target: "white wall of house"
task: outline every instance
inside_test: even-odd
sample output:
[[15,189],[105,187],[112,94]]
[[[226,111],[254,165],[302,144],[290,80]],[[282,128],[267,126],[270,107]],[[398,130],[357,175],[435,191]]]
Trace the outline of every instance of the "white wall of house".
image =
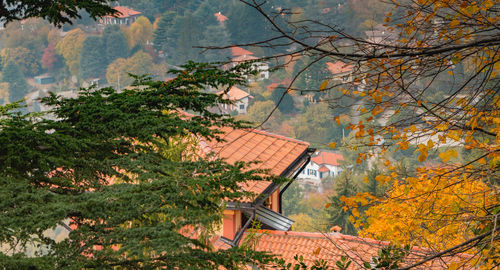
[[235,105],[235,109],[238,113],[239,114],[246,114],[247,112],[248,107],[249,103],[249,97],[246,97],[242,99],[235,102],[234,107]]
[[248,109],[249,103],[249,97],[245,97],[245,98],[236,101],[235,100],[233,104],[227,104],[221,105],[221,109],[225,112],[223,113],[230,113],[234,111],[237,111],[238,114],[246,114]]
[[[296,177],[299,179],[304,180],[304,182],[314,185],[318,186],[321,184],[321,180],[329,176],[335,177],[342,172],[342,168],[339,166],[337,166],[326,164],[321,165],[311,161],[306,166],[302,172]],[[325,166],[330,170],[327,172],[319,172],[319,168],[323,167],[321,166]]]

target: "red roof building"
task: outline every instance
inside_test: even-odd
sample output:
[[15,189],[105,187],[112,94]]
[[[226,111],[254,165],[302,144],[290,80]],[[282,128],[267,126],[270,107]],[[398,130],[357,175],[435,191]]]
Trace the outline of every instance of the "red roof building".
[[228,18],[224,15],[220,13],[222,12],[217,12],[219,13],[215,13],[214,15],[219,23],[221,24],[225,24],[224,23]]
[[253,52],[249,51],[237,46],[233,46],[232,48],[231,46],[231,50],[233,57],[236,57],[246,55],[253,55]]
[[246,114],[250,101],[253,97],[247,92],[233,85],[226,94],[224,91],[220,91],[216,94],[223,96],[223,98],[232,101],[232,104],[221,104],[216,108],[213,111],[217,113],[231,114],[231,113],[235,112],[238,114]]
[[342,172],[342,162],[344,159],[342,155],[338,153],[328,151],[324,151],[320,150],[313,154],[310,161],[303,171],[299,174],[298,178],[304,182],[311,185],[319,187],[322,183],[322,180],[328,177],[334,177]]
[[118,12],[115,16],[108,15],[103,17],[100,22],[105,25],[115,24],[122,25],[130,25],[136,21],[137,17],[139,17],[142,13],[138,11],[132,9],[128,7],[121,6],[112,7]]
[[[221,137],[222,141],[220,142],[214,140],[210,141],[201,140],[200,144],[205,153],[215,153],[229,163],[244,162],[258,162],[251,165],[249,169],[264,169],[271,175],[292,178],[296,177],[296,172],[304,168],[312,152],[309,148],[309,143],[254,129],[240,129],[224,128]],[[293,220],[281,215],[281,196],[288,186],[283,187],[279,184],[269,181],[247,181],[241,188],[246,191],[252,192],[254,196],[244,198],[237,202],[227,202],[227,207],[224,212],[223,227],[220,233],[222,241],[229,245],[234,246],[238,245],[244,232],[255,218],[263,224],[263,228],[284,231],[288,231],[291,227]]]

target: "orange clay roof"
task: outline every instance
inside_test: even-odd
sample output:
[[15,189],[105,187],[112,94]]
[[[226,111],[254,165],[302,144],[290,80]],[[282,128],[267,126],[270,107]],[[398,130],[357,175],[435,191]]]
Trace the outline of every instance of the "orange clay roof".
[[[116,14],[117,18],[127,18],[132,16],[141,14],[141,12],[137,11],[134,10],[127,7],[121,6],[117,6],[112,8],[119,12],[119,13]],[[108,16],[103,16],[112,18],[115,16],[106,15]]]
[[250,55],[242,55],[240,56],[235,57],[231,60],[234,62],[241,62],[257,60],[258,58],[254,56]]
[[232,86],[226,95],[223,90],[217,93],[219,95],[223,95],[223,98],[228,99],[232,101],[237,101],[242,99],[246,97],[251,97],[251,95],[243,90],[240,89],[234,86]]
[[225,22],[228,18],[224,15],[219,12],[217,13],[214,14],[214,15],[219,23],[221,23]]
[[[288,231],[290,232],[267,230],[260,230],[256,232],[257,241],[254,247],[256,251],[263,251],[278,255],[278,257],[282,258],[288,263],[298,263],[294,259],[294,255],[302,255],[305,263],[311,266],[315,260],[323,259],[327,262],[328,266],[335,268],[336,261],[340,260],[342,255],[348,257],[354,260],[348,269],[364,269],[361,263],[371,261],[372,256],[377,256],[377,251],[388,244],[387,242],[336,233],[328,233],[300,232]],[[406,265],[410,265],[422,259],[426,256],[428,251],[420,248],[413,248],[407,260],[405,261]],[[415,269],[446,269],[445,265],[441,260],[436,259],[420,267],[412,268]],[[214,239],[213,244],[215,248],[228,250],[229,246],[219,239]],[[466,255],[459,255],[454,257],[443,258],[447,263],[469,257]],[[245,232],[244,237],[248,236],[248,232]],[[245,242],[244,238],[241,243]]]
[[325,164],[327,165],[338,166],[340,165],[339,160],[344,160],[342,155],[341,154],[324,151],[319,151],[317,155],[313,155],[311,158],[311,161],[317,164],[321,165]]
[[254,53],[250,51],[249,51],[237,46],[233,46],[232,48],[231,46],[232,55],[235,57],[245,55],[251,55]]
[[327,65],[328,70],[333,74],[337,74],[341,73],[348,72],[352,71],[353,67],[353,66],[340,61],[334,62],[336,63],[328,62],[326,63]]
[[286,79],[282,79],[284,80],[280,82],[277,82],[270,84],[266,87],[267,91],[271,92],[274,91],[275,88],[281,84],[285,86],[289,86],[291,82],[291,79],[289,78],[284,78]]
[[[221,129],[224,133],[219,136],[225,141],[222,142],[210,141],[206,143],[205,151],[216,153],[219,157],[224,159],[229,163],[234,163],[240,161],[248,162],[255,161],[260,162],[250,166],[250,169],[268,169],[270,174],[278,176],[282,175],[309,147],[309,143],[297,140],[255,129],[234,129],[226,127]],[[272,183],[269,181],[248,181],[243,187],[244,190],[258,194],[260,194]],[[244,200],[249,202],[249,199]]]
[[319,168],[318,171],[321,172],[327,172],[330,170],[325,166],[323,166]]

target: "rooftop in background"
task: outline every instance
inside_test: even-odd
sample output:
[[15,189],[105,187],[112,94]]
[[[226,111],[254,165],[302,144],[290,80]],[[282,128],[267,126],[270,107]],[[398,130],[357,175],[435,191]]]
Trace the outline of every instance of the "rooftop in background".
[[219,13],[215,13],[214,15],[219,23],[224,23],[228,18],[224,15],[220,13],[222,12],[217,12]]
[[224,95],[223,98],[228,99],[232,101],[237,101],[242,99],[246,97],[252,97],[249,93],[234,86],[232,86],[226,95],[223,90],[217,93],[217,95]]
[[319,165],[328,164],[326,165],[339,166],[342,165],[338,162],[344,160],[343,156],[340,154],[327,151],[318,151],[311,157],[311,161]]
[[231,60],[234,62],[241,62],[257,60],[258,58],[254,56],[250,55],[242,55],[240,56],[235,57]]
[[249,51],[237,46],[232,46],[231,49],[232,54],[234,57],[246,55],[253,55],[253,52]]
[[348,72],[352,71],[354,67],[353,65],[349,65],[341,61],[338,61],[333,63],[331,62],[326,62],[328,70],[333,74],[336,74]]
[[[141,14],[141,12],[137,11],[134,10],[128,7],[122,6],[116,6],[112,8],[116,10],[120,13],[118,15],[117,13],[117,18],[126,18],[137,15]],[[103,17],[114,18],[114,16],[107,15]]]

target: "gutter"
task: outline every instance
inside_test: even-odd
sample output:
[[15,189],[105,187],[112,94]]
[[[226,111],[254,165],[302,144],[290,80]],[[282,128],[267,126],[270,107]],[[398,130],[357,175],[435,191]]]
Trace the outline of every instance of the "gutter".
[[307,155],[307,159],[305,163],[302,166],[295,174],[292,178],[279,193],[279,213],[282,214],[282,196],[283,194],[289,187],[294,181],[297,177],[305,168],[309,163],[312,155],[317,149],[312,148],[308,148],[299,158],[301,159],[304,155]]

